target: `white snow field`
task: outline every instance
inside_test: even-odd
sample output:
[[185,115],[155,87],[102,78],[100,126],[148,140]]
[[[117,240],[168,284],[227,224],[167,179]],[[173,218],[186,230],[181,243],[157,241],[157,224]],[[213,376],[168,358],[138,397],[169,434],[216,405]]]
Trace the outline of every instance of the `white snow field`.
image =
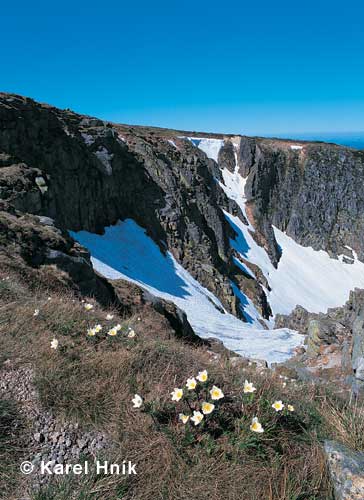
[[[239,298],[249,323],[243,322],[225,311],[217,298],[194,279],[174,258],[168,251],[164,256],[156,244],[133,220],[129,219],[105,229],[105,235],[98,235],[83,231],[70,234],[91,252],[93,265],[96,270],[109,279],[121,278],[135,283],[157,296],[173,302],[186,312],[189,321],[196,333],[203,338],[216,338],[222,340],[226,347],[242,355],[255,359],[265,359],[268,363],[281,362],[292,356],[294,348],[302,344],[305,337],[289,329],[276,329],[264,330],[259,321],[259,314],[254,305],[233,282],[232,286],[235,294]],[[265,250],[256,243],[252,236],[254,228],[250,223],[246,225],[237,217],[225,212],[226,217],[237,234],[230,244],[245,260],[258,266],[266,277],[272,291],[265,290],[274,315],[278,313],[289,314],[298,304],[313,312],[326,312],[327,308],[343,305],[349,296],[349,292],[356,287],[364,288],[364,265],[353,252],[353,264],[330,258],[326,252],[299,245],[294,240],[278,229],[274,228],[275,235],[282,252],[278,268],[274,268]],[[246,217],[244,189],[246,181],[238,172],[237,153],[235,171],[222,170],[223,183],[219,183],[229,198],[234,199]],[[220,139],[187,138],[216,162],[224,141]],[[253,276],[253,272],[239,259],[235,259],[235,263]],[[270,328],[274,328],[274,320],[265,322]]]
[[103,236],[83,231],[70,234],[91,252],[93,265],[99,273],[110,279],[125,279],[139,285],[157,296],[173,302],[186,312],[189,321],[195,332],[203,338],[216,338],[222,340],[225,346],[241,355],[256,359],[265,359],[268,363],[281,362],[291,357],[294,348],[303,343],[303,336],[287,329],[263,330],[257,320],[258,314],[253,304],[237,288],[236,291],[245,306],[251,322],[246,324],[227,312],[221,312],[222,306],[216,297],[196,281],[173,257],[169,252],[163,255],[156,243],[145,234],[147,233],[130,218],[106,229]]
[[[248,261],[259,266],[268,282],[272,291],[266,293],[274,315],[278,313],[289,314],[299,304],[311,312],[326,312],[328,308],[341,306],[348,300],[350,291],[356,287],[364,288],[364,264],[357,259],[357,255],[353,252],[354,260],[352,264],[343,263],[342,258],[336,259],[330,258],[327,252],[314,250],[310,247],[303,247],[277,228],[273,228],[277,242],[283,252],[277,270],[272,264],[265,250],[256,243],[251,234],[254,230],[251,224],[246,225],[238,219],[225,211],[225,215],[238,235],[235,240],[231,240],[232,247]],[[236,164],[234,173],[226,169],[221,170],[224,183],[219,183],[227,196],[236,201],[246,217],[245,204],[246,200],[244,192],[246,180],[238,172],[237,154],[235,153]],[[217,158],[223,141],[215,139],[208,139],[208,147],[204,145],[203,151],[213,159]],[[236,263],[247,271],[247,267],[241,262]]]

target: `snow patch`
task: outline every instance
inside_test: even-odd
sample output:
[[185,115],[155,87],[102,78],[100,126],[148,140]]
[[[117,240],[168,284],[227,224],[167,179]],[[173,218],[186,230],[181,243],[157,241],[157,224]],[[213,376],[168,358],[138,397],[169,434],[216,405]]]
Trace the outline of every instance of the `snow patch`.
[[168,143],[172,145],[174,148],[178,150],[178,148],[174,141],[172,140],[168,140]]
[[185,137],[193,144],[200,149],[206,154],[208,158],[212,159],[218,163],[218,155],[220,150],[224,143],[224,140],[220,139],[205,138]]
[[356,259],[351,265],[332,258],[324,250],[316,251],[310,247],[303,247],[277,228],[273,227],[277,242],[283,252],[276,270],[272,264],[266,251],[255,242],[247,226],[237,217],[225,212],[225,215],[238,235],[235,240],[231,240],[231,245],[240,255],[260,268],[267,279],[272,291],[266,293],[273,313],[289,314],[298,304],[313,313],[326,312],[328,308],[341,306],[348,300],[350,291],[356,287],[364,288],[364,264]]
[[48,187],[45,180],[43,176],[38,176],[35,178],[35,182],[42,194],[44,194],[48,191]]
[[91,251],[93,266],[98,272],[110,279],[124,279],[137,284],[157,296],[173,302],[186,312],[189,321],[196,333],[203,338],[215,338],[221,340],[226,347],[244,356],[256,359],[265,359],[268,363],[282,362],[292,356],[294,348],[302,344],[305,337],[288,329],[265,330],[260,326],[258,313],[254,305],[238,289],[234,290],[241,298],[245,313],[247,312],[250,323],[244,323],[233,315],[223,311],[223,307],[218,299],[191,276],[174,258],[169,251],[164,256],[158,247],[134,221],[129,219],[107,228],[103,236],[83,231],[71,232],[72,236]]
[[295,150],[302,150],[303,148],[303,146],[297,145],[292,145],[291,144],[290,149]]

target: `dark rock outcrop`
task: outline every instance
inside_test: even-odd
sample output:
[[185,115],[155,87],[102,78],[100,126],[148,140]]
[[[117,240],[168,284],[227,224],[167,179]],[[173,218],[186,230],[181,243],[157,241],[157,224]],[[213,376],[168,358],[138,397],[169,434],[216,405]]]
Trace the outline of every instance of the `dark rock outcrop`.
[[[361,188],[364,171],[364,152],[329,144],[317,143],[310,144],[264,139],[241,139],[239,156],[241,173],[248,176],[246,187],[246,194],[252,217],[268,241],[272,238],[265,233],[272,224],[284,231],[296,241],[305,246],[311,246],[316,250],[324,249],[334,256],[344,254],[351,260],[353,256],[350,246],[358,255],[359,259],[364,260],[364,239],[360,236],[364,230],[364,194]],[[270,252],[280,258],[273,246]],[[270,246],[275,242],[269,241]]]
[[[95,296],[98,301],[104,305],[116,302],[116,296],[113,288],[106,279],[96,274],[92,267],[89,252],[69,237],[67,233],[54,226],[52,220],[28,214],[24,214],[13,209],[5,202],[0,202],[0,265],[12,267],[18,272],[41,268],[43,266],[51,267],[55,266],[62,272],[54,275],[57,283],[69,286],[83,294]],[[34,272],[34,279],[39,279],[39,275]]]
[[[116,125],[37,103],[30,99],[8,94],[0,94],[0,151],[3,161],[0,171],[0,194],[22,212],[46,216],[55,220],[55,224],[63,229],[102,232],[104,227],[115,223],[119,219],[131,218],[147,230],[163,251],[169,249],[180,263],[197,279],[220,299],[228,310],[241,315],[237,299],[232,291],[230,279],[241,272],[232,262],[229,238],[235,236],[219,205],[233,209],[234,203],[227,199],[215,180],[220,174],[216,164],[187,141],[175,138],[175,145],[153,131]],[[64,263],[64,257],[51,253],[50,258]]]

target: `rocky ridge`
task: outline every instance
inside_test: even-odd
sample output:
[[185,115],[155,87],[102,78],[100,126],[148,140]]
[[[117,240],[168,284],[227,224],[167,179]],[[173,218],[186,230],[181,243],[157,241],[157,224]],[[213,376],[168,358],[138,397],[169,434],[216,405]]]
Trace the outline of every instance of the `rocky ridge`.
[[[233,136],[213,136],[224,140],[216,163],[184,137],[197,135],[192,133],[114,124],[36,102],[31,99],[9,94],[0,94],[0,196],[7,204],[5,211],[17,210],[19,215],[30,214],[38,216],[39,225],[53,224],[56,230],[84,230],[99,232],[119,219],[131,218],[145,228],[163,252],[167,250],[203,285],[219,298],[228,311],[245,319],[243,310],[232,286],[233,282],[252,300],[263,318],[269,318],[271,311],[265,292],[268,284],[259,269],[254,269],[255,278],[236,266],[230,242],[236,235],[224,217],[223,210],[246,220],[238,205],[226,196],[218,183],[223,183],[221,169],[233,170],[237,161],[240,174],[246,178],[246,214],[256,230],[253,236],[267,251],[274,266],[278,265],[281,253],[272,228],[273,224],[301,244],[324,250],[349,262],[356,256],[363,260],[363,242],[360,236],[363,228],[364,200],[360,187],[363,176],[363,153],[336,145]],[[58,248],[48,251],[42,265],[48,260],[68,273],[72,271],[76,281],[87,281],[91,287],[101,287],[101,280],[90,275],[85,279],[82,263],[77,279],[76,261],[85,251],[80,248],[73,250],[72,263],[66,253]]]
[[349,301],[342,307],[329,309],[327,313],[313,314],[298,306],[289,316],[279,315],[277,321],[279,327],[287,327],[298,330],[307,335],[305,351],[289,361],[285,365],[294,369],[303,377],[314,377],[334,381],[351,387],[355,394],[364,394],[364,290],[356,289],[350,293]]

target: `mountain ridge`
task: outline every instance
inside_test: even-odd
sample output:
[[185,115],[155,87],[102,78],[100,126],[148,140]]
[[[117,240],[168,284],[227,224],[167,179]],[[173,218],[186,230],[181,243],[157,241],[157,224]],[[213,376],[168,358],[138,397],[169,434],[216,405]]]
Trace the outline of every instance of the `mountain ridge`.
[[[352,149],[330,144],[248,137],[244,136],[195,133],[189,135],[165,129],[119,125],[57,108],[15,95],[0,94],[0,144],[1,160],[0,179],[1,197],[19,212],[54,219],[54,226],[69,231],[89,231],[102,234],[106,227],[130,218],[143,227],[164,254],[168,251],[185,270],[220,301],[224,309],[246,322],[254,321],[262,329],[267,328],[273,314],[270,302],[273,273],[280,272],[281,249],[277,241],[275,230],[284,233],[299,245],[327,252],[332,258],[358,266],[364,256],[364,243],[360,237],[364,222],[364,202],[359,183],[363,177],[364,154]],[[49,251],[47,257],[33,265],[40,266],[46,264],[65,265]],[[248,254],[253,249],[268,256],[256,263]]]

